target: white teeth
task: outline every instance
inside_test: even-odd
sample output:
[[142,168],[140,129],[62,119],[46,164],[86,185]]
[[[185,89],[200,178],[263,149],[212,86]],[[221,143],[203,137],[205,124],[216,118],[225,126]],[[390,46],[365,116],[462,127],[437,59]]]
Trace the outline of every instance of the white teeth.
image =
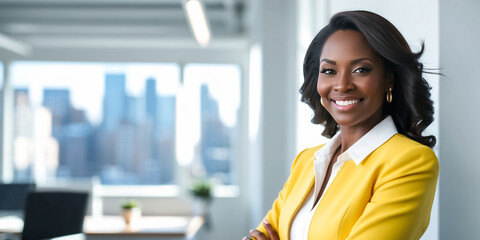
[[357,103],[360,101],[358,100],[348,100],[344,101],[342,100],[338,100],[334,102],[338,105],[345,106]]

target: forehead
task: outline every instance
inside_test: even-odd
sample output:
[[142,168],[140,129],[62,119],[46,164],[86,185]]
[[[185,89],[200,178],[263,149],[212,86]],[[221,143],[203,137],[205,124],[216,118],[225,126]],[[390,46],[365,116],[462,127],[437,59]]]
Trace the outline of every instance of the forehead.
[[339,61],[344,60],[350,60],[359,58],[366,57],[370,58],[376,61],[381,59],[370,46],[367,41],[361,33],[357,31],[351,30],[338,30],[329,37],[328,38],[323,47],[320,59],[327,58],[331,60]]

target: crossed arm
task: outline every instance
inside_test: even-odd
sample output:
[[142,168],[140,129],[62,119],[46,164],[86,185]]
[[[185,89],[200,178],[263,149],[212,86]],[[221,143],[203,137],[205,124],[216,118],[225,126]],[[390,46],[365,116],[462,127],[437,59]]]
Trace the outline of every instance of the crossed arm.
[[[348,232],[343,232],[337,237],[340,239],[353,239],[357,240],[381,238],[384,237],[390,239],[419,239],[426,229],[428,222],[438,176],[438,162],[433,152],[415,148],[397,157],[402,161],[394,161],[384,170],[384,175],[380,176],[374,189],[370,200],[365,207],[362,214],[355,222],[356,222]],[[279,240],[278,218],[285,199],[285,188],[288,182],[275,201],[272,208],[265,218],[264,222],[255,230],[250,230],[250,238],[243,239],[272,240]]]

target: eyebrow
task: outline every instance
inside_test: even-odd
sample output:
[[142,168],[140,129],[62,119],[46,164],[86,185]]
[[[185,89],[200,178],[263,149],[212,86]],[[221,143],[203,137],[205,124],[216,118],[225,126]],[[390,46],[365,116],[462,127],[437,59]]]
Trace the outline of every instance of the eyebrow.
[[[359,58],[351,61],[350,63],[353,64],[359,63],[360,62],[366,60],[373,62],[370,58],[364,57],[363,58]],[[320,62],[324,62],[334,65],[336,65],[336,61],[331,60],[326,58],[325,58],[320,61]]]

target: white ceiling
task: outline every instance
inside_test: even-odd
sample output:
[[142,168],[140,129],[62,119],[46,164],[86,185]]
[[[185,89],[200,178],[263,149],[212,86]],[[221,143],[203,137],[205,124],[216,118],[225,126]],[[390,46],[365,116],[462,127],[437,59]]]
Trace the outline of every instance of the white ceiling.
[[[191,32],[185,15],[183,6],[184,0],[0,0],[0,48],[7,49],[11,52],[16,52],[15,47],[29,51],[63,48],[76,49],[115,48],[168,48],[199,47],[195,41]],[[209,47],[244,43],[247,35],[246,20],[247,0],[202,0],[212,33],[212,41]]]

